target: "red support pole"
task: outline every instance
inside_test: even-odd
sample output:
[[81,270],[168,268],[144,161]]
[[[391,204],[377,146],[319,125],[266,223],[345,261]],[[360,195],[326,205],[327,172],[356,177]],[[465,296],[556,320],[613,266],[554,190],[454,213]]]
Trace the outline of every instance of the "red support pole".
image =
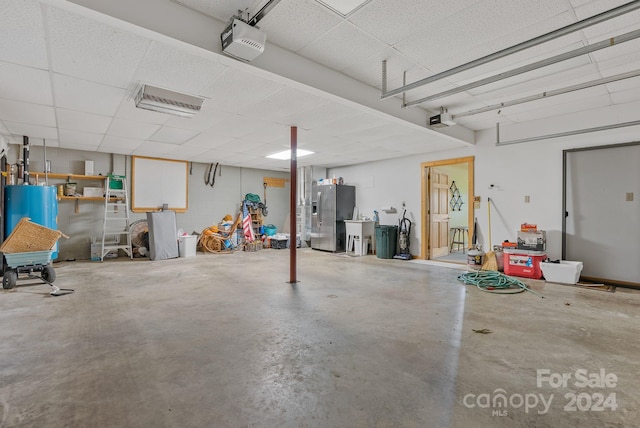
[[291,126],[291,143],[290,177],[290,228],[290,279],[289,283],[297,283],[297,278],[296,271],[297,263],[296,259],[297,253],[297,187],[297,126]]

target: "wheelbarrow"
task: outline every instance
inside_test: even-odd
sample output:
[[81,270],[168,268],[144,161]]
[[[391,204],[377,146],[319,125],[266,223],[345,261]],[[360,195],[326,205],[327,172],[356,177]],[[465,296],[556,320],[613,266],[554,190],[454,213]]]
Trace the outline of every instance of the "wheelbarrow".
[[[56,280],[56,274],[51,262],[52,249],[45,251],[22,252],[14,253],[4,253],[6,264],[2,282],[4,289],[11,289],[15,287],[18,279],[39,279],[43,282],[51,286],[51,295],[58,296],[73,293],[74,289],[61,289],[52,283]],[[40,275],[34,275],[36,271]],[[23,277],[19,277],[22,273]]]

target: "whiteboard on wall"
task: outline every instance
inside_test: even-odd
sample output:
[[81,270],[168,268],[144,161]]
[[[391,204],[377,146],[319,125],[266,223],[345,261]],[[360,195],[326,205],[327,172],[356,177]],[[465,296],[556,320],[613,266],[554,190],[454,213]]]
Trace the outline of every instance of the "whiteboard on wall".
[[137,156],[132,156],[132,212],[160,211],[165,203],[170,211],[185,212],[188,207],[188,163],[184,161],[170,160]]

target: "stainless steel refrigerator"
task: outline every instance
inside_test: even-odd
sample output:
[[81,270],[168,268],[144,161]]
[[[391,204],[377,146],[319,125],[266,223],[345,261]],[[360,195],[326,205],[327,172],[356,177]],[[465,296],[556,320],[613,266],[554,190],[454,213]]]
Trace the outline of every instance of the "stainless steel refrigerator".
[[312,216],[311,247],[315,249],[336,252],[345,251],[346,243],[346,233],[344,220],[351,220],[355,205],[355,187],[344,185],[318,185],[314,183],[312,190]]

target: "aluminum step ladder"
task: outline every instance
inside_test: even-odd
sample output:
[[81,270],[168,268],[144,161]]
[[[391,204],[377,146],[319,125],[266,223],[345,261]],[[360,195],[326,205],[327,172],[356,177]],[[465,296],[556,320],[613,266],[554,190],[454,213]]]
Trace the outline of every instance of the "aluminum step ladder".
[[130,233],[129,204],[126,180],[125,176],[107,176],[105,183],[105,206],[101,250],[101,261],[103,261],[105,256],[112,250],[122,250],[131,258],[133,258]]

